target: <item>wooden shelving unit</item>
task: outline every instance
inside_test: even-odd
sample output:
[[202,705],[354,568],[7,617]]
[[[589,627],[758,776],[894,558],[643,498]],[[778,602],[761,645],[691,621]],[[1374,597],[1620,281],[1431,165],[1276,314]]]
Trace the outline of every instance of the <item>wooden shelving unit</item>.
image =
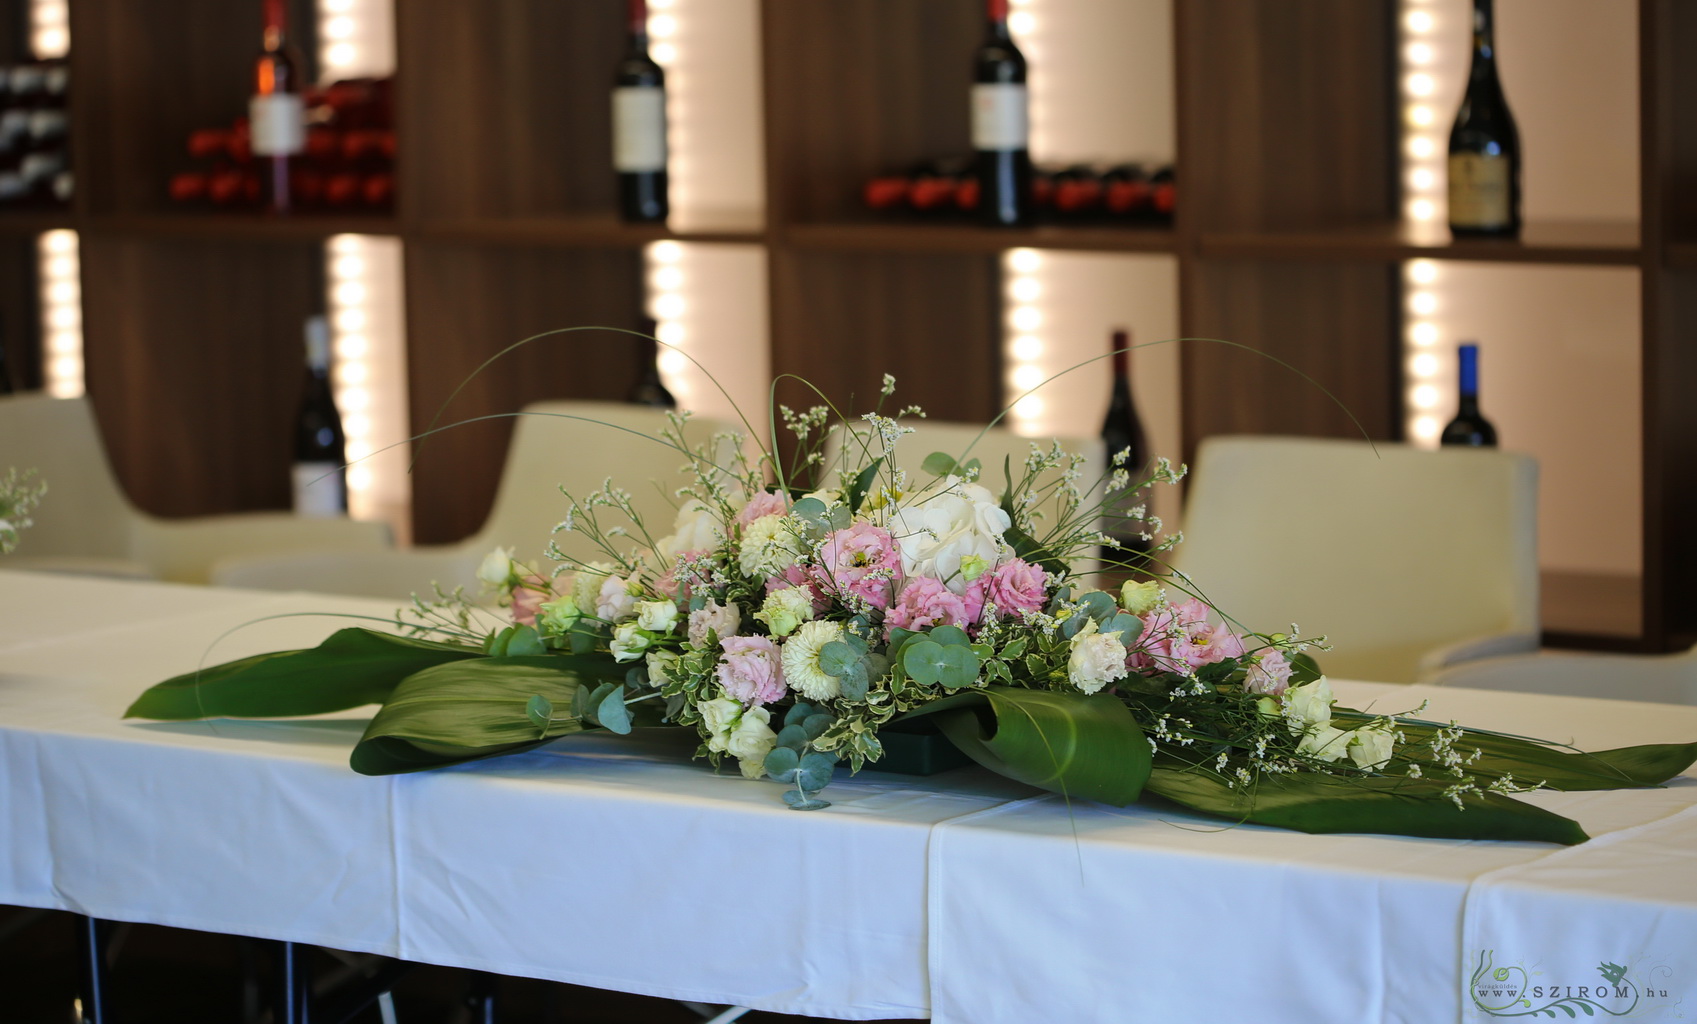
[[[1641,647],[1666,649],[1697,641],[1697,406],[1687,394],[1697,382],[1697,61],[1697,9],[1682,0],[1639,0],[1643,192],[1642,223],[1594,226],[1531,223],[1518,243],[1457,242],[1418,235],[1399,221],[1394,4],[1387,0],[1173,0],[1180,212],[1172,230],[1055,225],[1002,233],[969,226],[871,221],[858,207],[857,186],[874,171],[968,148],[963,66],[980,29],[974,0],[763,0],[760,12],[766,188],[764,215],[689,232],[625,225],[614,220],[605,77],[621,37],[617,2],[412,0],[398,4],[400,205],[395,216],[277,219],[193,215],[167,206],[163,187],[188,128],[227,119],[241,105],[259,5],[218,0],[75,0],[72,18],[76,205],[70,212],[0,215],[0,268],[23,267],[30,236],[53,226],[82,232],[88,379],[118,474],[140,505],[167,514],[281,506],[287,496],[286,452],[276,438],[295,395],[299,321],[322,304],[319,241],[340,231],[397,236],[404,243],[412,414],[420,428],[467,372],[509,342],[548,328],[586,324],[637,327],[642,299],[640,247],[661,238],[761,246],[767,254],[773,372],[804,374],[832,394],[873,394],[886,368],[903,378],[903,397],[946,419],[982,418],[1001,406],[1001,251],[1016,246],[1080,252],[1168,254],[1177,261],[1182,334],[1231,339],[1301,367],[1341,400],[1375,439],[1401,434],[1400,261],[1414,259],[1636,267],[1643,277],[1644,572]],[[1358,428],[1330,402],[1290,403],[1266,383],[1264,368],[1221,347],[1191,346],[1182,353],[1185,448],[1214,433],[1247,431],[1352,436]],[[525,351],[503,374],[482,377],[447,410],[456,418],[508,412],[535,398],[622,396],[642,356],[628,342],[583,340]],[[443,541],[475,529],[487,509],[510,427],[496,421],[441,437],[414,476],[417,539]],[[0,288],[7,325],[28,322],[29,288]]]

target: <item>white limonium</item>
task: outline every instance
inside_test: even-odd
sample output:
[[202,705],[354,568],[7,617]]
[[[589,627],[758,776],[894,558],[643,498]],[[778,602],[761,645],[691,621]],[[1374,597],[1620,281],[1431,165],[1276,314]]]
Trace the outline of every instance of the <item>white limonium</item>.
[[965,594],[968,583],[962,571],[965,564],[992,569],[1011,551],[1002,537],[1012,524],[1010,516],[999,507],[989,489],[949,476],[941,490],[912,503],[892,507],[888,527],[898,542],[903,572],[909,576],[929,576],[942,580],[955,595]]
[[1068,661],[1068,680],[1083,692],[1091,694],[1097,693],[1110,682],[1125,677],[1127,673],[1126,665],[1127,651],[1121,640],[1119,631],[1099,633],[1096,621],[1091,620],[1071,639],[1071,649]]
[[698,703],[697,708],[708,731],[707,747],[710,751],[727,753],[738,759],[740,769],[745,778],[756,779],[764,775],[764,759],[776,744],[776,734],[770,727],[770,711],[765,708],[746,708],[735,699],[717,698]]
[[803,551],[803,545],[792,522],[787,515],[774,514],[757,518],[745,528],[739,558],[739,568],[744,576],[765,577],[778,575],[797,562]]
[[675,627],[679,618],[678,606],[670,600],[638,601],[634,606],[637,617],[636,622],[641,629],[660,634],[670,633]]
[[844,631],[842,624],[831,621],[809,621],[801,624],[795,634],[782,645],[780,652],[785,680],[791,688],[813,701],[833,699],[841,695],[840,682],[836,677],[824,671],[819,662],[820,651],[828,643],[841,639]]
[[772,636],[782,638],[794,632],[801,624],[814,618],[812,595],[807,587],[797,586],[779,589],[770,593],[753,617],[766,624]]
[[497,547],[484,557],[476,572],[477,579],[491,587],[505,586],[516,574],[516,568],[513,558],[513,549],[508,547]]

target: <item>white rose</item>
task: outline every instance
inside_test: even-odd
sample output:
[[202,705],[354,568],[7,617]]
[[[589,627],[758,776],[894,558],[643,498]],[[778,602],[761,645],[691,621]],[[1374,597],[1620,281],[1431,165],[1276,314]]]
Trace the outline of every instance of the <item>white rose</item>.
[[493,587],[506,585],[516,573],[512,557],[513,549],[505,547],[497,547],[485,556],[476,572],[477,578],[482,582]]
[[603,579],[594,601],[597,617],[607,622],[614,622],[631,616],[634,611],[635,601],[629,590],[627,581],[622,577],[615,575],[608,575]]
[[718,515],[698,500],[691,500],[680,508],[675,518],[673,532],[657,542],[657,549],[667,564],[673,562],[678,555],[685,552],[717,549],[725,540],[723,525]]
[[712,751],[723,752],[726,748],[730,732],[734,729],[744,709],[743,705],[731,698],[718,698],[697,703],[696,709],[703,719],[703,724],[708,732],[708,748]]
[[1328,679],[1323,676],[1314,681],[1287,689],[1282,698],[1283,713],[1292,734],[1300,736],[1329,726],[1334,696]]
[[1324,724],[1304,733],[1296,752],[1330,762],[1339,760],[1345,757],[1350,744],[1350,733]]
[[643,633],[637,623],[632,620],[615,627],[610,647],[616,662],[626,662],[638,660],[652,643],[651,639]]
[[739,554],[739,567],[744,576],[765,577],[778,575],[796,563],[802,552],[802,543],[792,523],[786,515],[767,515],[754,520],[745,529]]
[[1392,756],[1395,739],[1393,732],[1387,723],[1377,721],[1353,730],[1347,749],[1350,758],[1356,765],[1369,770],[1375,770],[1386,764]]
[[668,600],[635,602],[634,606],[637,616],[637,624],[641,629],[662,634],[671,632],[676,625],[679,618],[678,608],[674,602]]
[[769,727],[770,711],[764,708],[745,709],[739,702],[728,698],[719,698],[699,703],[697,709],[709,734],[707,744],[710,751],[729,753],[738,759],[741,772],[748,779],[760,778],[764,773],[763,760],[776,744],[776,733]]
[[698,647],[705,644],[709,630],[720,640],[736,635],[741,625],[741,609],[734,603],[723,605],[711,599],[704,606],[691,612],[688,619],[688,637],[691,644]]
[[891,512],[890,528],[897,540],[904,574],[930,576],[941,580],[955,594],[963,595],[968,585],[961,568],[966,560],[975,557],[988,567],[996,566],[1009,550],[1002,536],[1011,525],[1011,518],[996,504],[990,492],[979,484],[961,483],[950,477],[946,489],[911,505],[898,507]]
[[801,623],[811,621],[814,617],[812,594],[809,588],[798,586],[784,588],[774,591],[767,596],[760,610],[752,617],[766,624],[773,637],[784,637],[795,631]]
[[651,684],[657,687],[665,684],[670,681],[673,672],[681,660],[680,656],[675,652],[663,650],[649,650],[644,657]]
[[1093,619],[1072,638],[1068,667],[1068,680],[1085,693],[1097,693],[1110,682],[1124,677],[1127,673],[1125,665],[1128,652],[1119,638],[1119,632],[1102,633],[1097,631],[1097,625]]

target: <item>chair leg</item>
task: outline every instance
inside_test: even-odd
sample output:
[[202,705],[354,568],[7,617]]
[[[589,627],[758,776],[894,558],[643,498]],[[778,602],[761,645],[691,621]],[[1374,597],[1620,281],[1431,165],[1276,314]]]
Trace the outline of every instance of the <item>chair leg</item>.
[[470,989],[467,1000],[471,1013],[471,1024],[496,1024],[496,990],[498,979],[496,975],[479,971],[470,971]]
[[309,1001],[310,988],[306,961],[307,945],[278,940],[274,945],[276,964],[273,998],[273,1024],[310,1024]]
[[109,974],[106,961],[106,954],[112,922],[79,915],[74,918],[76,931],[78,963],[78,994],[82,1024],[113,1024],[114,1019],[109,1008]]

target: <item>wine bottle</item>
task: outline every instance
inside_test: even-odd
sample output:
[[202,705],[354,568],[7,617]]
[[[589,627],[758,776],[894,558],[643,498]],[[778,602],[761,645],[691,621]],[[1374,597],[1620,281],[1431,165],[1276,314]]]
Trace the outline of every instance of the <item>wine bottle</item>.
[[1448,218],[1452,233],[1458,236],[1516,236],[1521,228],[1520,149],[1517,129],[1502,90],[1496,62],[1492,0],[1473,0],[1473,52],[1469,81],[1448,142]]
[[249,104],[250,147],[260,164],[265,209],[274,213],[288,213],[293,204],[290,183],[290,172],[294,157],[304,149],[306,133],[304,105],[299,89],[299,60],[286,36],[287,0],[263,0],[264,22],[263,48],[255,64],[255,90]]
[[[1109,403],[1100,434],[1106,449],[1107,471],[1110,476],[1121,468],[1128,473],[1133,484],[1140,480],[1149,458],[1147,442],[1133,403],[1130,380],[1130,333],[1124,329],[1115,329],[1111,336],[1113,376]],[[1136,567],[1150,551],[1150,543],[1141,536],[1144,529],[1143,518],[1134,511],[1143,500],[1139,493],[1128,489],[1118,494],[1107,495],[1103,532],[1119,545],[1103,545],[1102,561],[1110,566]]]
[[305,329],[307,360],[302,394],[296,417],[293,472],[294,510],[298,516],[328,518],[344,515],[347,509],[345,438],[341,419],[333,398],[329,373],[330,357],[329,329],[326,318],[320,315],[307,318]]
[[1099,211],[1103,198],[1103,183],[1096,171],[1087,165],[1072,165],[1053,177],[1052,202],[1055,214],[1062,219],[1085,219]]
[[638,342],[644,342],[645,356],[639,379],[627,394],[627,401],[634,404],[667,409],[677,409],[676,399],[664,385],[659,363],[662,347],[657,340],[650,340],[657,332],[658,324],[653,320],[645,317],[640,330],[650,338],[639,338]]
[[1008,0],[988,0],[987,34],[974,56],[974,83],[971,90],[972,140],[976,152],[977,206],[980,222],[996,226],[1021,226],[1031,222],[1031,164],[1028,145],[1027,63],[1011,37],[1008,25]]
[[633,222],[663,222],[669,214],[668,192],[664,72],[648,53],[647,9],[645,0],[629,0],[629,20],[627,48],[616,69],[612,93],[613,161],[618,177],[619,209],[622,219]]
[[1464,342],[1458,348],[1459,374],[1459,398],[1457,415],[1443,429],[1440,440],[1442,445],[1452,446],[1496,447],[1497,435],[1495,428],[1479,411],[1478,345],[1472,342]]
[[1146,215],[1152,206],[1153,187],[1144,168],[1134,163],[1115,166],[1102,176],[1104,206],[1115,217],[1133,218]]

